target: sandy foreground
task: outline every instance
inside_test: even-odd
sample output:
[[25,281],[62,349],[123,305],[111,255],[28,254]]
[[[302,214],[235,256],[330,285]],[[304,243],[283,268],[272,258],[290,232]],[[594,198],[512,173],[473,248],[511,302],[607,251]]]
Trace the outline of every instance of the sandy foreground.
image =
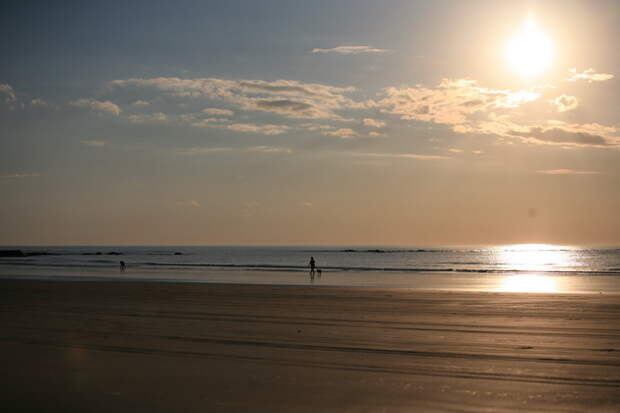
[[601,294],[528,294],[477,292],[428,292],[413,290],[299,286],[216,285],[134,282],[72,282],[0,280],[0,403],[4,411],[113,412],[193,411],[210,412],[224,411],[467,412],[616,412],[620,411],[620,296]]

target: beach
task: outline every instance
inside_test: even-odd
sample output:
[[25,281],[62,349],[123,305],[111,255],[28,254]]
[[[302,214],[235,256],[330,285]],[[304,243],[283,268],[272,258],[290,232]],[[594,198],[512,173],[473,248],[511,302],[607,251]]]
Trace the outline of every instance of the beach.
[[3,370],[0,395],[7,411],[245,411],[348,411],[511,412],[515,411],[560,412],[614,412],[620,410],[620,296],[613,294],[571,294],[446,291],[430,291],[402,288],[378,288],[287,285],[248,285],[126,281],[61,281],[4,279],[0,281],[0,341]]

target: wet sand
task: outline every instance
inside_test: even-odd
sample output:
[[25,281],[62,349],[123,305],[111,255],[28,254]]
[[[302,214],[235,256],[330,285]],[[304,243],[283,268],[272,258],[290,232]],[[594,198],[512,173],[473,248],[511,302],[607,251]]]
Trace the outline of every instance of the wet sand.
[[620,296],[603,294],[540,294],[476,292],[439,292],[399,289],[293,286],[230,285],[141,282],[38,281],[0,280],[0,360],[3,370],[0,381],[0,403],[6,411],[109,412],[212,411],[332,411],[549,412],[620,412]]

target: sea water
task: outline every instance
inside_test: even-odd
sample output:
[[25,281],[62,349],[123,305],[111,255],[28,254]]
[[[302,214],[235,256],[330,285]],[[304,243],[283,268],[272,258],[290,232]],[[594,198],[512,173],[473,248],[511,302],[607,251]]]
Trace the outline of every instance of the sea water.
[[[478,247],[424,247],[346,246],[324,247],[287,246],[271,247],[217,246],[10,246],[0,247],[0,277],[26,277],[30,276],[55,278],[75,276],[97,278],[145,279],[174,281],[268,283],[296,284],[307,283],[330,285],[359,285],[420,287],[439,288],[444,287],[501,290],[537,288],[544,291],[558,290],[555,286],[560,280],[563,292],[568,284],[579,291],[620,291],[620,247],[593,248],[540,244]],[[323,276],[309,274],[309,259],[313,256]],[[126,271],[120,274],[120,260],[126,264]],[[517,277],[512,286],[506,281],[509,277]],[[531,288],[522,283],[533,278]],[[554,280],[553,286],[545,285],[545,280]],[[1,252],[20,250],[18,254]]]

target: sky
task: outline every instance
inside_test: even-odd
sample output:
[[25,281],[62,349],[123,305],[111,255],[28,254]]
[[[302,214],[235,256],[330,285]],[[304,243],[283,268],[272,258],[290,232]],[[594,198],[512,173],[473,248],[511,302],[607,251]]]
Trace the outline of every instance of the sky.
[[477,245],[523,243],[551,243],[567,245],[620,245],[620,51],[620,4],[616,1],[368,1],[364,0],[298,1],[147,1],[124,2],[14,1],[3,6],[0,25],[0,245]]

